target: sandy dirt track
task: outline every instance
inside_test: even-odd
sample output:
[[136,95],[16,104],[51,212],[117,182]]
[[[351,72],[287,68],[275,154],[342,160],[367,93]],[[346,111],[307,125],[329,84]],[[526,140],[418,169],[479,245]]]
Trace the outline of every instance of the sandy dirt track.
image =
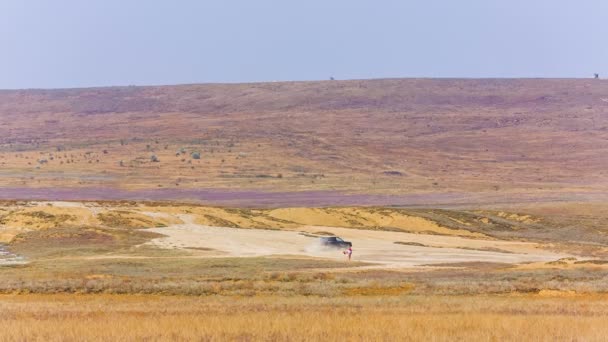
[[[470,262],[490,262],[517,263],[551,261],[568,256],[554,253],[541,249],[539,244],[513,241],[481,240],[456,237],[381,231],[360,230],[330,227],[304,227],[297,231],[283,231],[205,226],[194,224],[191,216],[179,215],[185,223],[161,228],[152,228],[151,231],[167,236],[155,239],[149,243],[163,248],[180,249],[195,249],[204,251],[208,256],[228,256],[243,257],[266,256],[287,256],[314,257],[341,260],[346,259],[340,250],[327,249],[320,246],[317,238],[306,235],[320,231],[332,233],[353,243],[353,260],[374,264],[384,268],[403,268],[431,264]],[[417,243],[425,246],[397,244],[394,242]]]

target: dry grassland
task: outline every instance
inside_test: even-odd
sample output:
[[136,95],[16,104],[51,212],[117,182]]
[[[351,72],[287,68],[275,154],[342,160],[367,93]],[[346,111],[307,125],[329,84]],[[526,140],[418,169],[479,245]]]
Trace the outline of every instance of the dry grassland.
[[[420,233],[474,237],[483,238],[484,234],[470,231],[473,223],[479,223],[480,218],[474,215],[468,218],[469,222],[459,224],[455,221],[444,218],[445,223],[436,223],[443,215],[426,212],[391,208],[369,207],[311,208],[241,209],[173,204],[102,202],[28,202],[4,202],[0,209],[0,242],[10,242],[13,237],[21,232],[36,230],[46,230],[55,228],[84,227],[139,228],[165,227],[169,225],[183,223],[178,216],[185,214],[192,216],[197,224],[226,227],[276,229],[295,229],[305,226],[327,226],[377,230],[388,230]],[[521,224],[517,221],[504,221],[511,224]]]
[[[497,210],[365,208],[348,207],[328,208],[236,209],[165,203],[107,202],[5,202],[0,209],[0,232],[7,237],[4,249],[26,258],[26,264],[0,266],[0,341],[161,340],[245,341],[262,340],[370,340],[393,340],[572,341],[601,341],[606,337],[608,313],[608,252],[603,248],[605,204],[561,204],[555,209],[546,204]],[[188,218],[207,225],[221,225],[245,229],[267,227],[267,232],[296,234],[305,226],[310,232],[343,228],[314,226],[322,223],[357,229],[358,236],[415,233],[438,243],[446,238],[481,243],[533,243],[540,249],[574,252],[575,257],[521,264],[478,262],[449,263],[418,267],[387,269],[371,264],[293,255],[275,255],[264,257],[224,257],[204,248],[160,249],[146,243],[163,236],[144,228],[177,229]],[[408,241],[397,247],[407,249],[425,248]],[[453,249],[459,255],[473,252],[465,249]],[[506,249],[493,252],[511,255]]]
[[[293,82],[275,83],[14,91],[0,91],[0,187],[20,189],[24,199],[33,193],[25,190],[40,188],[47,192],[51,189],[71,189],[66,198],[99,198],[90,193],[78,193],[78,187],[103,191],[134,189],[162,189],[164,199],[189,199],[181,190],[208,188],[219,189],[296,192],[309,190],[354,192],[360,194],[423,195],[427,204],[453,202],[452,195],[467,203],[507,202],[519,199],[587,199],[605,195],[608,165],[603,155],[607,140],[607,82],[594,80],[434,80],[395,79],[319,82]],[[251,199],[239,203],[256,203]]]
[[[0,203],[0,341],[164,340],[375,341],[604,341],[608,335],[608,228],[608,157],[608,82],[596,80],[394,80],[381,80],[0,91],[0,198],[10,200]],[[355,243],[354,261],[294,250],[296,237],[305,244],[331,232],[352,236]],[[252,240],[241,242],[270,253],[251,256],[229,254],[244,245],[218,239],[209,247],[212,231],[227,234],[230,229]],[[14,199],[143,199],[169,202],[39,202],[13,201]],[[288,247],[260,246],[269,236]],[[402,204],[409,208],[364,206]],[[181,229],[184,238],[167,235]],[[196,202],[227,207],[196,206]],[[413,259],[437,262],[422,265]]]
[[228,297],[188,297],[83,295],[79,296],[0,295],[0,329],[3,341],[66,341],[99,340],[109,341],[146,340],[223,341],[228,340],[251,341],[255,340],[300,341],[320,340],[329,341],[359,340],[366,341],[557,341],[603,341],[608,333],[606,322],[608,311],[606,296],[579,296],[571,297],[527,295],[521,296],[472,296],[455,297],[419,296],[349,297],[327,299],[304,297],[262,297],[250,298]]

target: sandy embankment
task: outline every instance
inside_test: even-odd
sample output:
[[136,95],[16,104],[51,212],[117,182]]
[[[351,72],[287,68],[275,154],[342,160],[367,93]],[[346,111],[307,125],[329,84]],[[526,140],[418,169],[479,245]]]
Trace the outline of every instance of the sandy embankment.
[[[304,227],[297,231],[283,231],[256,229],[244,229],[198,225],[193,223],[193,218],[188,215],[179,215],[185,223],[161,228],[152,228],[151,231],[166,235],[166,237],[155,239],[149,243],[163,248],[182,249],[189,248],[203,250],[208,256],[230,256],[243,257],[288,255],[306,257],[316,257],[332,259],[344,259],[344,255],[339,250],[323,249],[318,243],[318,239],[301,233],[330,232],[353,243],[353,260],[377,264],[381,267],[397,268],[433,264],[468,262],[491,262],[514,263],[549,261],[556,260],[565,256],[542,250],[538,244],[532,243],[504,241],[471,239],[460,237],[415,234],[395,232],[360,230],[330,227]],[[394,242],[417,243],[425,246],[397,244]]]
[[[390,223],[399,223],[421,233],[416,234],[400,232],[329,227],[319,227],[317,221],[337,225],[344,224],[344,215],[329,216],[324,212],[321,220],[303,220],[310,217],[295,217],[296,214],[315,214],[315,210],[311,209],[306,211],[286,209],[271,212],[278,218],[290,223],[292,227],[285,230],[243,229],[212,226],[195,223],[195,218],[200,219],[200,216],[181,214],[174,212],[140,211],[134,214],[156,219],[165,219],[166,227],[151,228],[148,230],[166,235],[147,243],[164,248],[197,250],[196,257],[213,257],[230,256],[243,257],[266,256],[286,256],[309,257],[344,260],[345,256],[339,250],[322,248],[317,237],[310,236],[321,232],[333,234],[353,243],[354,250],[353,259],[359,261],[375,264],[379,267],[397,268],[433,264],[472,262],[495,262],[508,263],[541,262],[552,261],[569,256],[554,253],[544,250],[542,245],[524,242],[494,240],[480,234],[463,231],[448,230],[415,217],[398,217],[402,221]],[[65,202],[41,202],[36,206],[24,210],[28,212],[42,210],[54,214],[75,214],[75,219],[69,222],[83,225],[94,221],[99,213],[112,209],[100,207],[93,203]],[[0,264],[23,263],[23,259],[8,253],[0,244]],[[436,235],[444,231],[449,233],[461,235],[468,232],[467,236]],[[13,222],[17,228],[24,229],[21,220]],[[434,232],[434,235],[424,234],[428,231]],[[393,216],[382,217],[394,220]],[[44,221],[38,229],[44,228]],[[367,215],[365,212],[356,215]]]

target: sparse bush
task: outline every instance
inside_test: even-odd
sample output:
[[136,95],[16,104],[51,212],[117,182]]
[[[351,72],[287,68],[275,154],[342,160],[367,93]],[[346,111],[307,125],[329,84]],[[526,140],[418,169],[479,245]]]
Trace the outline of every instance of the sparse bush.
[[191,155],[192,158],[195,159],[200,159],[201,157],[200,152],[192,152]]
[[159,162],[159,160],[157,156],[155,155],[151,155],[150,157],[150,161],[153,162]]

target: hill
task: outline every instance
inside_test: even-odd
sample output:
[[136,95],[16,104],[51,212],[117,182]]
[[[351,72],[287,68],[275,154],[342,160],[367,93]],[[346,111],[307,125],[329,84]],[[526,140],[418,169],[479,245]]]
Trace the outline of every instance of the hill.
[[97,88],[77,89],[0,91],[0,198],[77,199],[147,199],[196,200],[217,204],[260,205],[363,204],[427,205],[537,201],[606,201],[608,157],[608,82],[597,80],[553,79],[460,80],[456,79],[388,79],[372,80]]

